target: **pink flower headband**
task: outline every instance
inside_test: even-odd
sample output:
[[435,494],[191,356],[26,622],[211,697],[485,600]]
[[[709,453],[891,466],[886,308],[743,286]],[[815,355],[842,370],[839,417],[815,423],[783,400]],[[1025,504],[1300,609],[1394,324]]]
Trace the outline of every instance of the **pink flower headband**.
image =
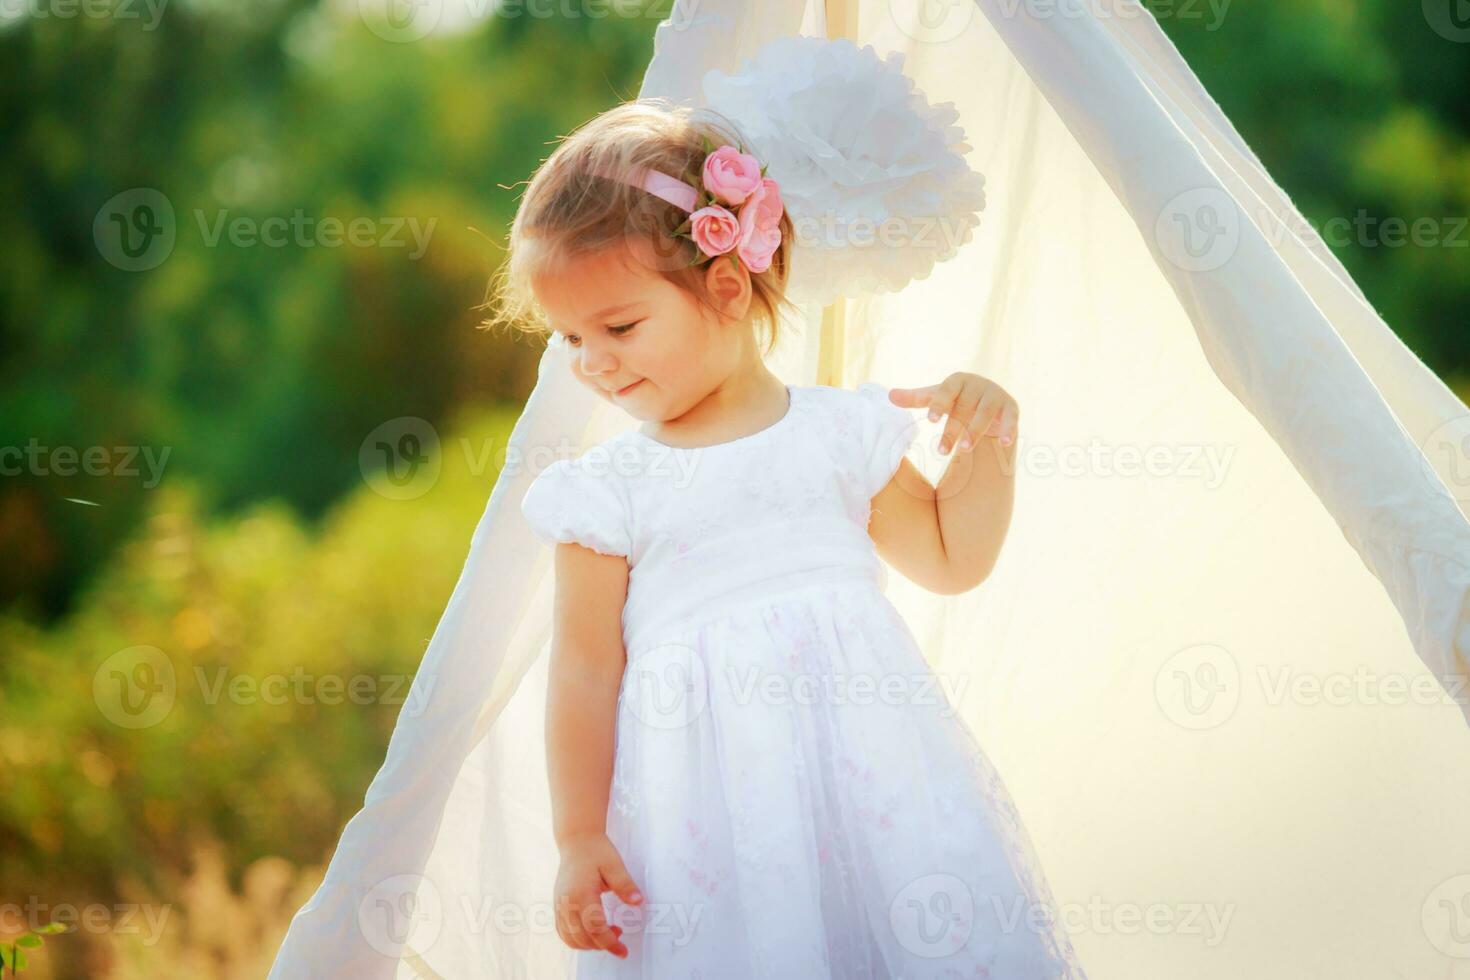
[[[777,181],[764,176],[765,170],[754,157],[729,144],[714,148],[706,137],[704,144],[707,153],[701,169],[702,189],[653,169],[622,182],[641,188],[691,214],[673,232],[674,236],[691,238],[706,258],[734,252],[733,258],[754,273],[766,272],[782,239],[779,223],[784,209]],[[705,261],[703,257],[692,264],[698,265]]]

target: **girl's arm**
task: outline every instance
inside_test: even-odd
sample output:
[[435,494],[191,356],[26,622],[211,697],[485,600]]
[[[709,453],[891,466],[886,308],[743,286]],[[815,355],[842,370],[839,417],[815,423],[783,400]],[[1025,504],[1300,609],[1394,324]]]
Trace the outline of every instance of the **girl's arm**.
[[[1013,507],[1018,408],[1013,398],[995,383],[973,374],[957,372],[938,385],[914,389],[892,389],[892,402],[903,407],[929,407],[931,420],[943,415],[949,416],[939,451],[956,450],[936,487],[907,459],[902,460],[892,479],[873,499],[869,532],[881,557],[916,584],[940,594],[957,594],[977,587],[993,570],[1008,531]],[[959,444],[963,437],[970,439],[968,448]]]
[[556,918],[561,938],[576,949],[602,948],[623,956],[627,950],[607,926],[599,897],[609,887],[631,904],[639,901],[635,886],[605,834],[613,766],[618,697],[626,660],[620,623],[630,575],[625,557],[603,555],[573,543],[558,543],[555,550],[555,593],[546,716],[547,765],[553,815],[553,835],[563,861],[556,886]]
[[611,784],[617,700],[626,661],[621,632],[621,617],[628,586],[628,565],[623,557],[600,555],[575,543],[560,543],[555,548],[555,591],[546,719],[547,761],[553,813],[553,832],[559,848],[567,838],[590,832],[603,834]]

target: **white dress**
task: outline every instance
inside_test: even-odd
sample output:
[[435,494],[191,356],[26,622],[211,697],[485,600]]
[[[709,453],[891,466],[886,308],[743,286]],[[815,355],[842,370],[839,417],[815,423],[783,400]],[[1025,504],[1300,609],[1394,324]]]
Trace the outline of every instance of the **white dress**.
[[640,907],[603,893],[608,920],[622,926],[627,959],[600,950],[576,952],[577,978],[858,980],[862,978],[990,978],[994,980],[1084,979],[1014,806],[998,775],[950,704],[900,615],[883,593],[887,573],[867,532],[871,498],[888,482],[917,433],[917,421],[871,381],[852,391],[826,386],[788,386],[790,409],[780,421],[750,436],[698,449],[670,448],[633,429],[542,470],[525,496],[521,510],[537,535],[627,557],[631,574],[621,626],[628,660],[620,693],[607,832],[645,898]]

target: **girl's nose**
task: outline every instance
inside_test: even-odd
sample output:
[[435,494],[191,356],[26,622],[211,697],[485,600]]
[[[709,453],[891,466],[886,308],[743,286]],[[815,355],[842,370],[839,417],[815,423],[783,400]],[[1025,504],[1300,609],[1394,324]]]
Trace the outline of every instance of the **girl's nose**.
[[616,369],[617,365],[616,359],[608,351],[584,346],[582,350],[582,370],[585,375],[600,375]]

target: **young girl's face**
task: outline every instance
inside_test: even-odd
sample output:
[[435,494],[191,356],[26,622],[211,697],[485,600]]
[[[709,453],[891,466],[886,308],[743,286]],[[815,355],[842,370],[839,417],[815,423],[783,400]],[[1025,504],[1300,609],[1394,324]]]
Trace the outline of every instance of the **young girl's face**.
[[557,274],[535,278],[531,286],[553,329],[568,344],[572,373],[597,394],[641,421],[676,419],[737,371],[753,350],[753,338],[743,322],[751,301],[749,273],[723,256],[707,264],[705,274],[710,300],[735,320],[723,320],[690,295],[635,258],[627,248],[614,248],[574,260]]

